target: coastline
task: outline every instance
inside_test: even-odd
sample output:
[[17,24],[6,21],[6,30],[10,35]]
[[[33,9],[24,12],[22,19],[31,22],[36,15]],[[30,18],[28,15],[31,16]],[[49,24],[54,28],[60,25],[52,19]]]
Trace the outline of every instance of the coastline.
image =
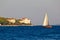
[[34,26],[32,25],[0,25],[1,26]]
[[41,25],[0,25],[1,26],[10,27],[14,26],[12,27],[21,26],[43,26]]

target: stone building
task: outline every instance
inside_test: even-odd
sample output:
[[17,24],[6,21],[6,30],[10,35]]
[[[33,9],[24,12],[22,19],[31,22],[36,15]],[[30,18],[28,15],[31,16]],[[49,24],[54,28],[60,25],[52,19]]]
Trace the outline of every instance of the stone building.
[[31,20],[27,18],[23,17],[25,18],[21,18],[19,22],[19,23],[26,24],[31,24]]
[[9,23],[13,23],[13,25],[16,21],[16,19],[12,18],[7,18],[7,20]]

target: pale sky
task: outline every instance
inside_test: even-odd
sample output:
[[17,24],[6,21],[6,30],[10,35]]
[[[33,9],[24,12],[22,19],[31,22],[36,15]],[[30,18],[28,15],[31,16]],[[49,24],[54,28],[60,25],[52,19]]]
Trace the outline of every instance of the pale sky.
[[42,25],[45,13],[47,12],[48,13],[49,21],[50,25],[53,25],[60,24],[60,0],[0,0],[0,16],[6,17],[10,17],[19,18],[26,17],[30,19],[31,19],[32,23],[32,24],[41,25]]

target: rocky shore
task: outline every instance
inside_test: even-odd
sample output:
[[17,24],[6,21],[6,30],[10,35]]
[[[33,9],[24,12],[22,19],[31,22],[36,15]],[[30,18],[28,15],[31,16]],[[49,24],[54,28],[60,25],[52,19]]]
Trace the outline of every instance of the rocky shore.
[[15,26],[26,25],[32,25],[31,20],[26,17],[20,18],[21,19],[14,18],[10,18],[0,17],[0,26]]

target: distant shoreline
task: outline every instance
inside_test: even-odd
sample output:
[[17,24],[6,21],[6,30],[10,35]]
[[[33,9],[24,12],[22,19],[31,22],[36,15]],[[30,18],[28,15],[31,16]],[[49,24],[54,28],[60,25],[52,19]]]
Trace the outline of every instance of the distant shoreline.
[[14,26],[12,27],[19,26],[43,26],[41,25],[0,25],[1,26],[11,26],[9,27]]
[[0,25],[1,26],[34,26],[32,25]]

